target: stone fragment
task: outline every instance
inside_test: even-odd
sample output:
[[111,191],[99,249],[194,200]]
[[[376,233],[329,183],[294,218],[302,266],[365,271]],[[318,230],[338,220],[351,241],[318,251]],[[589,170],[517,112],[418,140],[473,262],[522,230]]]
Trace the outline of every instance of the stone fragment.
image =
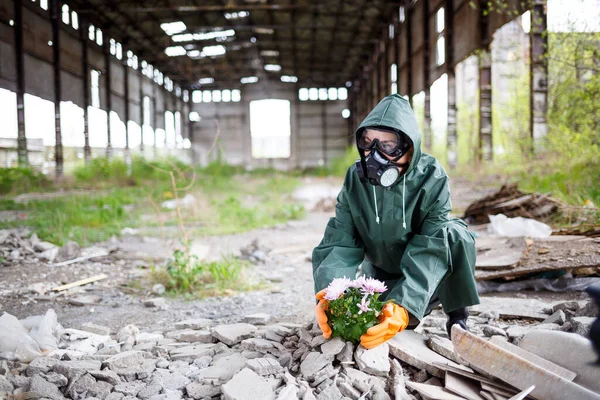
[[497,336],[503,336],[507,337],[507,333],[502,329],[498,327],[490,325],[484,325],[482,329],[484,335],[488,337]]
[[204,384],[197,382],[192,382],[186,386],[186,391],[189,397],[191,397],[196,400],[213,397],[217,396],[221,394],[221,386],[215,386],[211,384]]
[[138,398],[143,400],[148,399],[153,396],[160,394],[161,390],[162,390],[162,386],[158,384],[150,384],[139,391],[137,395]]
[[30,362],[25,375],[32,377],[31,376],[42,373],[47,373],[52,370],[52,369],[59,361],[58,359],[50,357],[38,357]]
[[287,352],[285,348],[279,344],[275,342],[264,339],[256,338],[249,338],[251,339],[246,339],[241,342],[241,347],[243,350],[254,351],[258,351],[264,354],[267,353],[277,356],[281,354],[282,351]]
[[12,394],[15,388],[14,387],[12,383],[5,377],[1,375],[0,376],[0,393],[3,393]]
[[392,376],[391,379],[391,391],[393,392],[395,400],[411,400],[407,392],[406,387],[405,380],[402,367],[397,359],[393,358],[390,362]]
[[576,313],[576,316],[580,316],[595,317],[599,315],[600,311],[598,305],[596,305],[595,301],[591,300],[586,302],[585,303]]
[[321,345],[327,341],[329,339],[327,339],[322,335],[316,335],[311,342],[311,347],[315,348]]
[[340,353],[336,355],[336,359],[342,363],[347,363],[345,364],[351,363],[353,362],[354,346],[352,342],[346,342],[344,347]]
[[259,352],[247,350],[243,350],[241,354],[246,358],[248,359],[252,359],[259,358],[263,357],[263,354]]
[[105,381],[114,386],[122,382],[121,378],[115,372],[108,369],[105,369],[101,371],[89,371],[90,375],[94,377],[96,379],[101,381]]
[[561,302],[553,305],[552,310],[553,308],[553,312],[560,310],[565,311],[563,310],[578,311],[579,309],[579,303],[576,301],[567,301],[565,302]]
[[361,392],[360,392],[351,385],[346,382],[339,382],[337,385],[339,390],[343,396],[345,396],[353,400],[357,400],[361,397]]
[[183,360],[191,362],[195,359],[204,356],[213,356],[215,353],[215,344],[195,344],[195,345],[178,348],[171,350],[170,354],[171,360]]
[[103,381],[97,381],[91,386],[87,392],[87,396],[91,397],[95,397],[99,399],[104,400],[111,392],[113,388],[113,385],[111,385],[107,382]]
[[242,320],[242,322],[254,325],[264,325],[268,324],[271,318],[271,315],[264,313],[255,313],[257,314],[252,314],[244,316]]
[[239,372],[228,382],[222,386],[222,398],[225,400],[252,400],[259,399],[270,400],[275,398],[275,394],[270,384],[264,379],[247,367]]
[[563,325],[566,321],[566,316],[564,311],[559,309],[546,319],[542,322],[543,324],[550,323],[555,323],[559,325]]
[[187,384],[188,384],[192,381],[190,379],[180,373],[172,371],[162,369],[158,369],[151,374],[150,383],[159,385],[165,390],[183,390]]
[[424,383],[427,379],[428,381],[428,374],[426,370],[423,369],[413,375],[413,379],[412,380],[418,383]]
[[369,386],[368,385],[371,377],[365,373],[359,370],[352,368],[347,367],[343,369],[346,376],[347,376],[351,384],[361,391],[363,386],[359,388],[356,384],[358,383]]
[[34,375],[31,380],[29,391],[36,393],[39,397],[54,400],[59,400],[66,399],[62,393],[58,388],[58,387],[48,382],[38,375]]
[[128,351],[114,355],[107,359],[102,363],[103,367],[113,370],[121,369],[134,368],[140,366],[144,361],[144,352],[132,350]]
[[153,373],[156,368],[156,364],[157,360],[155,359],[146,359],[140,366],[136,368],[136,373],[137,379],[143,380],[144,379],[148,378]]
[[547,330],[561,330],[561,326],[555,323],[543,323],[532,327],[532,330],[538,330],[542,329]]
[[239,371],[245,367],[247,360],[239,353],[233,353],[217,359],[210,367],[197,371],[194,375],[199,381],[217,381],[221,383],[227,382],[229,380]]
[[261,376],[268,375],[279,373],[283,370],[282,366],[280,365],[278,361],[270,358],[257,358],[255,359],[247,360],[245,365]]
[[221,325],[213,328],[212,331],[213,336],[218,340],[229,346],[235,345],[243,340],[248,338],[256,331],[256,327],[252,325],[243,323],[237,323],[239,324]]
[[80,247],[78,243],[73,241],[69,241],[63,246],[59,249],[57,254],[53,261],[56,263],[58,263],[71,260],[81,256],[81,251]]
[[528,332],[519,344],[519,347],[537,355],[566,369],[578,373],[573,382],[583,386],[597,393],[600,393],[600,381],[598,378],[598,369],[594,364],[597,358],[590,341],[579,335],[565,332],[540,330]]
[[121,383],[115,386],[114,387],[114,391],[120,393],[124,394],[126,396],[131,396],[136,397],[139,392],[147,385],[145,382],[139,381],[133,381],[131,382],[127,382]]
[[283,341],[284,337],[279,335],[274,331],[273,330],[269,330],[265,332],[265,339],[273,341],[280,343]]
[[411,382],[407,382],[408,387],[422,395],[422,397],[429,399],[448,400],[464,400],[464,397],[459,396],[454,394],[448,390],[444,388],[438,386],[421,383]]
[[62,361],[54,365],[53,371],[63,375],[67,377],[70,381],[74,381],[80,376],[91,371],[99,371],[102,365],[101,361],[93,360],[77,360],[73,361]]
[[419,369],[424,369],[430,374],[440,378],[444,377],[444,371],[434,365],[434,361],[444,364],[449,364],[458,368],[464,368],[464,367],[445,358],[428,348],[422,336],[413,331],[406,330],[401,332],[387,342],[389,345],[389,350],[392,355],[409,364]]
[[309,331],[307,329],[301,328],[299,331],[299,343],[304,344],[308,346],[311,344],[313,337]]
[[91,322],[87,322],[81,325],[81,330],[93,333],[100,335],[106,335],[104,336],[110,335],[111,331],[110,328],[103,326],[98,325]]
[[585,337],[588,337],[590,332],[591,326],[595,319],[594,317],[587,317],[584,316],[580,317],[573,317],[570,322],[571,322],[573,332]]
[[452,340],[458,354],[463,358],[474,368],[493,375],[499,379],[521,390],[536,385],[531,397],[552,400],[564,399],[597,400],[597,395],[581,386],[577,385],[495,345],[462,329],[455,324],[452,329]]
[[460,360],[460,358],[455,354],[452,342],[448,339],[437,336],[431,336],[427,341],[427,346],[434,351],[442,356],[451,360],[459,364],[463,364],[465,360]]
[[314,375],[322,369],[331,364],[333,358],[322,354],[318,352],[310,352],[300,366],[300,369],[304,377],[310,380],[314,377]]
[[166,309],[168,307],[166,301],[166,299],[161,297],[157,297],[159,298],[152,298],[146,299],[143,303],[144,306],[150,308]]
[[371,375],[386,376],[388,375],[390,370],[389,355],[389,344],[384,343],[371,349],[367,349],[360,345],[357,348],[355,354],[355,359],[360,370]]
[[391,400],[391,398],[386,392],[384,386],[377,381],[376,382],[375,378],[371,378],[370,382],[372,383],[372,392],[373,390],[372,400]]
[[94,295],[79,295],[81,296],[77,296],[69,298],[68,299],[68,303],[72,305],[79,306],[94,305],[100,303],[102,299],[100,296]]
[[514,325],[509,327],[506,331],[507,335],[513,344],[518,344],[521,339],[523,338],[525,334],[531,330],[531,327],[526,326]]
[[209,328],[212,324],[212,320],[201,318],[196,319],[190,319],[182,321],[175,323],[175,328],[180,330],[183,329],[188,329],[197,330]]
[[206,368],[210,365],[212,361],[212,357],[208,356],[203,356],[194,360],[194,365],[200,369],[202,369]]
[[123,393],[113,392],[109,394],[104,400],[122,400],[124,397]]
[[148,343],[152,343],[156,344],[159,340],[164,339],[164,335],[162,333],[156,332],[141,332],[143,333],[139,333],[136,337],[136,342],[137,344]]
[[342,394],[336,385],[329,385],[321,392],[316,396],[317,400],[339,400],[343,398]]
[[68,382],[68,380],[64,375],[56,373],[57,372],[50,372],[46,374],[41,374],[44,379],[60,388],[61,387],[67,386]]
[[22,388],[29,387],[31,382],[31,378],[21,375],[15,375],[9,374],[8,377],[9,382],[16,388]]
[[327,365],[327,366],[316,373],[313,378],[313,382],[309,386],[316,387],[320,387],[322,383],[323,382],[337,375],[338,371],[337,369],[334,369],[332,365]]
[[182,342],[192,342],[207,343],[211,343],[214,341],[213,336],[210,331],[206,330],[193,330],[188,332],[180,334],[179,340]]
[[276,399],[277,400],[294,400],[298,399],[298,388],[294,385],[286,385],[279,393]]
[[321,351],[324,355],[331,356],[335,356],[341,352],[345,348],[346,342],[340,338],[336,337],[327,341],[321,345]]

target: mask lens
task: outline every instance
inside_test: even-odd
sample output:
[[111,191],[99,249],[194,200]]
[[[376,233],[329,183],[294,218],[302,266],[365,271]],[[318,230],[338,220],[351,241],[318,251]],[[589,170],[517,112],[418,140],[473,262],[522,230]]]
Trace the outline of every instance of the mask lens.
[[360,137],[358,141],[358,147],[362,150],[372,150],[375,146],[382,152],[389,155],[393,155],[393,153],[397,151],[400,145],[400,138],[398,134],[392,133],[386,133],[385,137],[380,137],[372,138],[365,134]]

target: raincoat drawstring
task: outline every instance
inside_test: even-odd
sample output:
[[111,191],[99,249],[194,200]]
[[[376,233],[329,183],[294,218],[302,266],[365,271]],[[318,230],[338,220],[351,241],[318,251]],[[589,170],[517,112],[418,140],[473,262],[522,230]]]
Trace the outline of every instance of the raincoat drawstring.
[[378,224],[380,223],[380,219],[378,213],[378,207],[376,193],[375,186],[372,186],[373,190],[374,199],[376,215],[376,223]]
[[403,190],[402,203],[403,221],[403,228],[406,229],[405,207],[405,188],[406,172],[403,177]]

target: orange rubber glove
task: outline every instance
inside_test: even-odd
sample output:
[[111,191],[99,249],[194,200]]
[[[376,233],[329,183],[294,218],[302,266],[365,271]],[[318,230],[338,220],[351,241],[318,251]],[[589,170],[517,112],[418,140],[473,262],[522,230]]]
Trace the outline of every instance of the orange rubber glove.
[[409,318],[408,312],[401,306],[391,303],[387,303],[382,309],[382,311],[379,317],[380,323],[368,329],[366,333],[361,336],[361,345],[367,349],[371,349],[387,341],[406,328],[408,324]]
[[331,336],[332,332],[331,328],[328,324],[328,319],[325,310],[329,310],[329,303],[324,297],[326,293],[326,288],[316,294],[316,299],[319,301],[315,309],[316,316],[318,325],[323,333],[323,336],[327,339]]

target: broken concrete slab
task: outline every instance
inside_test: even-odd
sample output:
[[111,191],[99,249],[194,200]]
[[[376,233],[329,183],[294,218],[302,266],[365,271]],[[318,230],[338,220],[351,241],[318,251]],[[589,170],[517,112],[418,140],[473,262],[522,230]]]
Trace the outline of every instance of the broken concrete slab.
[[215,386],[211,384],[204,384],[197,382],[192,382],[186,386],[186,391],[189,396],[196,400],[213,397],[217,396],[221,394],[221,386]]
[[252,400],[259,399],[270,400],[275,398],[275,393],[270,384],[263,378],[247,367],[240,371],[228,382],[222,386],[222,398],[225,400]]
[[246,366],[246,358],[239,353],[231,353],[220,358],[214,361],[210,367],[201,370],[193,375],[201,382],[206,381],[218,381],[222,383],[226,382],[232,378],[234,374],[235,374]]
[[464,397],[458,396],[446,389],[438,386],[421,383],[411,382],[407,382],[407,386],[412,389],[416,391],[424,397],[429,399],[436,400],[464,400]]
[[501,269],[505,270],[516,266],[524,255],[526,248],[525,238],[519,237],[514,238],[508,237],[489,236],[485,237],[478,237],[476,241],[476,248],[477,252],[476,263],[476,268],[486,270],[494,270]]
[[480,313],[494,311],[498,312],[500,319],[529,319],[541,321],[545,320],[548,316],[540,311],[547,307],[547,303],[534,299],[526,299],[506,297],[501,297],[481,296],[481,303],[470,307],[469,312],[476,315]]
[[256,358],[245,361],[246,366],[247,366],[251,369],[258,374],[262,376],[267,375],[276,374],[282,371],[283,367],[279,363],[278,361],[271,358]]
[[559,309],[559,310],[555,311],[552,315],[545,319],[542,323],[545,324],[551,323],[555,323],[559,325],[563,325],[566,321],[566,316],[564,311]]
[[574,317],[570,320],[572,327],[573,332],[585,337],[588,337],[590,332],[591,326],[596,318],[590,317],[580,316],[582,317]]
[[102,363],[96,360],[76,360],[74,361],[61,361],[53,366],[53,371],[63,375],[67,377],[70,381],[75,380],[80,376],[88,372],[96,370],[98,371],[101,369]]
[[188,384],[192,381],[190,379],[180,373],[174,371],[159,369],[152,373],[150,380],[150,383],[159,385],[165,390],[183,390],[187,384]]
[[331,356],[335,356],[341,352],[345,348],[346,342],[340,338],[336,337],[329,340],[321,345],[321,352],[326,355]]
[[537,365],[555,374],[560,376],[569,381],[573,381],[577,374],[574,372],[560,366],[534,354],[518,346],[513,345],[497,337],[492,337],[489,342],[514,354],[527,360],[532,363]]
[[240,342],[245,339],[250,338],[257,328],[253,325],[248,324],[244,323],[238,323],[236,324],[222,325],[214,327],[212,330],[212,333],[215,338],[229,346],[232,346]]
[[93,322],[87,322],[81,325],[81,330],[105,336],[110,335],[111,331],[110,328],[92,323]]
[[185,329],[189,329],[196,330],[209,328],[212,324],[212,320],[208,319],[200,318],[195,319],[190,319],[178,322],[175,323],[175,328],[179,330]]
[[214,343],[214,338],[211,332],[207,330],[190,330],[181,334],[178,341],[185,342],[209,343]]
[[144,358],[145,353],[140,351],[132,350],[128,351],[114,355],[109,358],[102,363],[103,368],[107,368],[113,370],[131,368],[136,367],[140,365],[144,362],[145,356]]
[[537,386],[532,393],[533,397],[551,400],[567,399],[600,399],[600,396],[583,387],[573,383],[509,352],[454,325],[452,329],[452,340],[457,353],[473,367],[493,375],[506,382],[522,390],[532,385]]
[[216,344],[193,344],[195,345],[172,349],[170,352],[170,356],[172,360],[182,360],[192,362],[196,359],[205,356],[212,356],[215,354],[215,350]]
[[455,362],[455,363],[465,365],[466,362],[458,357],[454,351],[453,344],[449,339],[437,336],[430,336],[427,340],[427,346],[432,350],[444,357]]
[[331,365],[333,358],[329,356],[324,355],[319,352],[310,352],[303,361],[300,366],[301,371],[303,376],[309,380],[312,380],[317,373],[324,368],[329,365]]
[[589,340],[577,334],[555,331],[548,331],[541,330],[528,332],[519,343],[519,347],[578,374],[573,381],[595,392],[600,393],[600,381],[598,378],[598,368],[592,365],[596,361],[597,357]]
[[389,347],[388,343],[384,343],[371,349],[367,349],[360,345],[357,348],[355,352],[355,359],[360,370],[371,375],[382,376],[386,377],[389,373],[390,369],[389,354]]
[[414,331],[405,330],[401,332],[387,342],[389,346],[389,350],[392,355],[405,362],[419,369],[424,369],[431,374],[440,378],[444,378],[444,371],[433,364],[437,362],[444,364],[449,364],[457,368],[469,369],[445,358],[428,348],[423,337]]
[[257,313],[253,314],[247,315],[243,317],[242,322],[254,325],[264,325],[268,324],[271,319],[271,315],[270,314],[262,313]]
[[472,380],[466,378],[458,374],[452,373],[454,372],[447,371],[445,375],[445,389],[451,392],[461,396],[469,400],[485,400],[479,395],[480,389],[480,384]]
[[58,388],[58,387],[48,382],[39,375],[32,376],[30,387],[28,391],[36,393],[40,397],[49,399],[54,400],[59,400],[66,399],[62,393]]

